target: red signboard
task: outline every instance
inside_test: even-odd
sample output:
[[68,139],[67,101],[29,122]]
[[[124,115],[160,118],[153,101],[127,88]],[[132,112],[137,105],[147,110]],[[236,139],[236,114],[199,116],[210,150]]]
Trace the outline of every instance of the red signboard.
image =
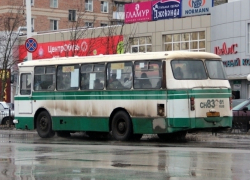
[[[91,38],[87,39],[81,39],[74,41],[73,40],[52,42],[44,43],[39,43],[38,46],[37,51],[33,52],[32,55],[32,59],[35,60],[40,59],[44,59],[56,57],[82,56],[86,56],[104,54],[117,54],[117,47],[119,43],[123,40],[123,36],[112,36],[108,37]],[[19,57],[20,61],[22,61],[26,58],[27,54],[25,49],[25,45],[21,45],[20,47],[19,45]]]
[[151,1],[147,1],[145,2],[135,3],[129,4],[125,4],[125,23],[130,23],[146,21],[151,21],[152,19],[152,12]]
[[222,46],[222,48],[221,48],[218,46],[214,48],[214,53],[218,55],[223,55],[236,54],[237,52],[235,49],[235,47],[238,47],[238,44],[233,44],[229,47],[227,49],[227,46],[225,42],[224,42]]

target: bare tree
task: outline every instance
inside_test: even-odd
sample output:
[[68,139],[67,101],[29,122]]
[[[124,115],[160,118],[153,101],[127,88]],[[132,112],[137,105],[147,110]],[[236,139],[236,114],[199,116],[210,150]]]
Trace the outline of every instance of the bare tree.
[[24,12],[24,7],[15,0],[9,0],[8,2],[10,8],[8,12],[0,15],[0,70],[0,101],[10,101],[10,99],[7,99],[6,88],[7,90],[7,85],[9,85],[10,77],[11,73],[16,69],[14,68],[19,61],[19,53],[21,52],[18,52],[19,36],[18,28],[24,25],[25,23],[25,17],[23,16]]
[[[65,47],[64,52],[66,57],[71,56],[85,56],[90,55],[93,51],[95,47],[96,43],[95,41],[98,36],[95,32],[95,29],[85,24],[86,21],[91,24],[94,25],[96,21],[96,17],[91,14],[92,19],[88,19],[89,15],[88,17],[89,12],[86,12],[84,8],[85,8],[84,4],[82,0],[79,0],[74,6],[76,10],[72,10],[69,14],[69,21],[67,21],[69,29],[68,28],[69,37],[65,39],[70,42],[67,49],[67,47]],[[66,36],[65,33],[61,33],[61,37],[65,40],[64,36]],[[88,43],[82,40],[84,39],[88,39]]]
[[[102,44],[105,46],[106,46],[106,54],[121,54],[127,52],[129,52],[130,42],[130,38],[134,37],[135,34],[137,29],[137,25],[127,25],[122,21],[120,21],[119,25],[114,25],[103,27],[102,30],[101,36],[106,37],[101,43]],[[123,31],[127,31],[126,33]],[[126,29],[131,28],[128,30]]]

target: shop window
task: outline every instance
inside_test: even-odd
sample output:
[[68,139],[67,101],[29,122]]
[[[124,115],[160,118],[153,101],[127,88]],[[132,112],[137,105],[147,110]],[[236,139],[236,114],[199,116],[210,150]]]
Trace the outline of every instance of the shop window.
[[206,46],[205,42],[206,40],[205,35],[205,31],[202,31],[198,32],[184,33],[176,34],[172,34],[164,35],[163,39],[164,41],[164,46],[163,46],[165,51],[176,51],[180,50],[193,51],[204,51],[206,50]]
[[148,36],[146,37],[142,37],[130,38],[130,49],[131,53],[146,52],[152,52],[152,38]]

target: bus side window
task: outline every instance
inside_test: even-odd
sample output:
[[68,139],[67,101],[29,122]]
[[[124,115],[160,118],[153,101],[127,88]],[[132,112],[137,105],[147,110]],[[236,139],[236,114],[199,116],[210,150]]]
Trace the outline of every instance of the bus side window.
[[105,64],[103,63],[99,64],[90,64],[82,65],[81,68],[80,75],[81,81],[80,86],[81,90],[87,90],[91,89],[96,90],[102,90],[104,87],[105,69]]
[[56,86],[57,90],[78,90],[79,88],[79,65],[77,64],[73,64],[75,65],[68,65],[58,66],[57,71],[57,81]]
[[133,75],[132,71],[133,67],[133,63],[131,62],[118,62],[120,63],[115,62],[113,63],[108,63],[107,68],[107,78],[106,82],[107,86],[107,89],[112,89],[110,90],[117,89],[131,89],[132,87]]
[[162,62],[160,61],[139,61],[135,62],[135,69],[134,88],[137,89],[157,89],[161,88],[162,74]]
[[19,83],[21,83],[20,90],[20,94],[23,95],[30,95],[31,93],[31,74],[29,73],[25,73],[21,74],[21,79],[20,77],[21,82]]
[[55,66],[41,66],[39,67],[35,67],[34,72],[34,91],[51,91],[55,89]]

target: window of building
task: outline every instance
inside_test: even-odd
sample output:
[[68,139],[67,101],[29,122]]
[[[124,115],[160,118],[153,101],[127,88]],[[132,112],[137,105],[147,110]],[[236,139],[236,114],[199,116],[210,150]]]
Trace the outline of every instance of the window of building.
[[34,90],[37,91],[53,91],[55,88],[56,83],[55,80],[55,66],[45,66],[41,67],[35,67],[34,72]]
[[91,22],[85,22],[85,26],[88,27],[93,27],[93,23]]
[[50,0],[50,7],[53,8],[58,8],[58,0]]
[[130,38],[130,45],[131,53],[146,52],[152,52],[152,41],[151,37],[147,36],[148,37],[140,37],[134,38]]
[[58,30],[58,21],[56,20],[50,20],[50,30]]
[[93,0],[85,0],[85,10],[88,11],[93,11]]
[[81,83],[80,88],[83,90],[93,89],[100,90],[104,88],[105,76],[105,64],[88,64],[86,65],[82,65],[81,68]]
[[104,27],[109,25],[106,23],[101,23],[101,25],[100,23],[101,27]]
[[121,2],[115,2],[115,5],[113,10],[117,12],[124,12],[124,10],[125,4]]
[[69,18],[68,16],[69,20],[70,21],[76,21],[76,10],[69,10]]
[[108,13],[108,2],[104,1],[101,1],[101,12]]
[[167,51],[176,51],[180,50],[193,51],[205,51],[206,49],[205,42],[206,40],[205,35],[205,31],[200,31],[200,32],[182,33],[178,34],[174,34],[164,35],[163,40],[164,38],[164,50]]
[[57,70],[57,74],[56,79],[57,79],[56,84],[57,90],[77,90],[79,87],[79,65],[65,65],[63,66],[58,66]]

